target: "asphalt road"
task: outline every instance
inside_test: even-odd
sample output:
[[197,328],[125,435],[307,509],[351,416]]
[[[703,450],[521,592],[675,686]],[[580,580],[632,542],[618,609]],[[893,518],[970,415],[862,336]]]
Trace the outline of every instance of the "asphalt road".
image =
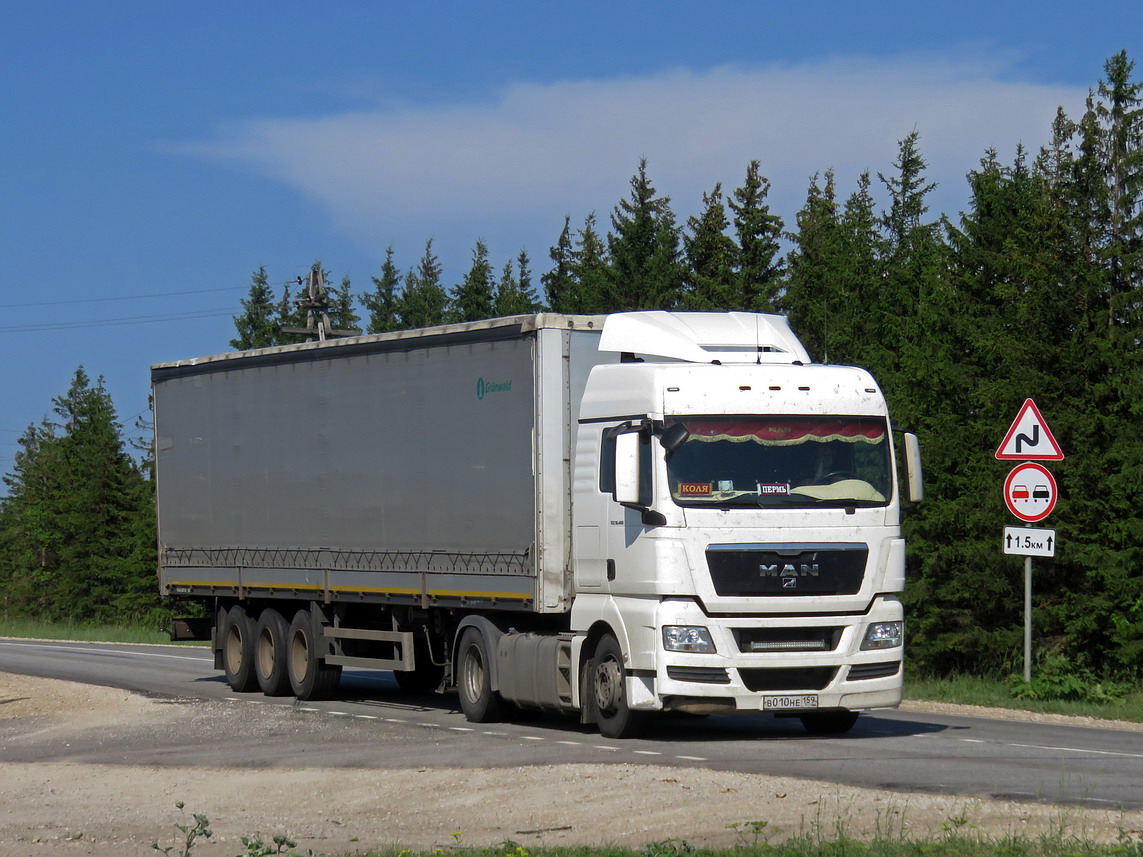
[[881,711],[864,715],[848,736],[808,737],[798,721],[759,716],[663,717],[644,740],[612,741],[566,717],[542,715],[507,724],[466,723],[454,696],[408,694],[399,690],[389,674],[347,670],[336,701],[313,703],[232,692],[212,666],[210,653],[203,648],[98,644],[0,639],[0,671],[124,688],[189,708],[177,727],[156,729],[128,724],[84,742],[18,742],[0,747],[0,761],[60,760],[122,764],[232,766],[430,767],[489,767],[573,763],[666,764],[817,779],[854,786],[1071,804],[1107,809],[1143,810],[1143,732],[915,712]]

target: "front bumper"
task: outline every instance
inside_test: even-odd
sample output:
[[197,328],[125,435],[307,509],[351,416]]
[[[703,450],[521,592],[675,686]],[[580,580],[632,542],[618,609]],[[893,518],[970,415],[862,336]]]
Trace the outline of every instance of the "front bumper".
[[[869,624],[903,620],[903,608],[896,596],[878,596],[864,614],[763,617],[709,617],[692,600],[663,601],[656,612],[655,640],[646,639],[642,651],[653,654],[653,663],[633,664],[628,676],[628,701],[633,708],[648,710],[733,711],[806,711],[815,708],[857,710],[898,706],[901,702],[903,683],[903,647],[862,651],[861,644]],[[711,654],[686,653],[665,650],[660,629],[665,625],[701,625],[708,629],[717,651]],[[799,699],[805,699],[805,707],[799,707]]]

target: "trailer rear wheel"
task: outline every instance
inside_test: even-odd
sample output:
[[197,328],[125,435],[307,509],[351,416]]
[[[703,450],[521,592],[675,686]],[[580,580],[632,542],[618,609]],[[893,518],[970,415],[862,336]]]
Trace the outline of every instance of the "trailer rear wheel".
[[588,669],[590,700],[595,708],[596,718],[601,734],[606,737],[619,739],[639,737],[649,724],[650,713],[632,710],[627,704],[626,677],[621,647],[614,635],[607,633],[600,639]]
[[812,734],[833,735],[838,735],[846,733],[854,726],[859,716],[857,712],[849,711],[822,711],[809,713],[799,716],[804,728]]
[[256,624],[254,667],[258,685],[266,696],[282,696],[290,693],[291,687],[286,667],[286,653],[289,634],[289,625],[277,609],[267,608],[262,611]]
[[341,674],[341,666],[330,666],[318,655],[318,645],[313,633],[312,615],[308,609],[302,609],[296,613],[289,627],[286,663],[290,686],[295,696],[301,700],[317,700],[329,698],[337,688]]
[[257,689],[257,679],[253,667],[255,630],[253,621],[242,605],[233,605],[223,616],[221,635],[222,639],[222,659],[225,676],[228,684],[236,692],[249,692]]
[[490,659],[483,635],[474,626],[463,630],[458,649],[458,692],[463,713],[468,721],[477,723],[496,722],[505,718],[506,704],[500,694],[491,687]]

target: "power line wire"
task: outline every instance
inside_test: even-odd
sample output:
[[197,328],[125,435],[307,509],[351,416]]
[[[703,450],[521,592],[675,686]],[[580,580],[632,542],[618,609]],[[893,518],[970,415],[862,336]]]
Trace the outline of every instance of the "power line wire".
[[[32,308],[118,301],[136,300],[165,297],[225,292],[231,293],[247,291],[249,287],[233,286],[220,288],[188,290],[125,296],[84,298],[37,302],[0,304],[0,309]],[[280,283],[268,284],[273,287],[278,286],[293,285],[297,282],[295,278]]]
[[0,333],[42,332],[100,327],[143,324],[233,316],[236,311],[232,308],[222,308],[161,315],[127,317],[76,322],[60,322],[0,327]]

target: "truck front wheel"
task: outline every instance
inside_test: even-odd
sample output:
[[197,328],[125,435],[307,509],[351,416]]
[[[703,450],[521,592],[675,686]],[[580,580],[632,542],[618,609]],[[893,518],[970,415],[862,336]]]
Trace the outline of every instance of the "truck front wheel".
[[809,713],[799,716],[804,728],[812,734],[831,735],[838,735],[847,733],[855,724],[859,716],[857,712],[847,711],[822,711]]
[[601,638],[588,667],[590,702],[595,708],[596,719],[602,736],[619,739],[637,737],[642,734],[649,722],[650,712],[633,711],[627,704],[626,677],[621,648],[616,638],[610,632]]
[[329,666],[319,654],[317,642],[314,638],[312,616],[309,610],[301,609],[295,615],[289,627],[286,660],[290,686],[295,696],[301,700],[315,700],[326,699],[333,695],[341,676],[341,666]]
[[222,642],[223,668],[228,685],[236,692],[249,692],[257,689],[257,679],[254,669],[254,649],[255,629],[253,621],[242,605],[233,605],[223,616],[221,634]]
[[498,691],[493,690],[491,686],[490,660],[483,635],[476,627],[468,627],[462,633],[458,649],[458,692],[463,713],[468,721],[477,723],[496,722],[505,717],[505,704]]

